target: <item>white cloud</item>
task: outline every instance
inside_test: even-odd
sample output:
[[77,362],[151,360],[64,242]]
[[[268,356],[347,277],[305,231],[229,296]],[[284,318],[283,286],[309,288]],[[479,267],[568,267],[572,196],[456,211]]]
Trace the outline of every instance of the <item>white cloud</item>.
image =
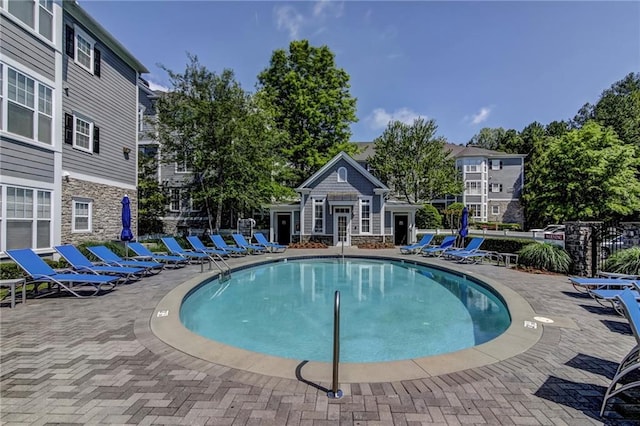
[[314,2],[312,7],[308,14],[300,13],[296,7],[288,5],[275,7],[276,24],[278,29],[287,31],[292,39],[299,38],[303,29],[320,27],[319,32],[324,31],[322,24],[329,19],[339,18],[343,15],[345,3],[331,0],[320,0]]
[[383,108],[377,108],[368,116],[366,120],[370,125],[372,129],[381,129],[386,128],[389,123],[393,121],[399,121],[408,124],[413,124],[414,120],[421,117],[426,119],[426,116],[420,114],[408,108],[404,107],[392,112],[388,112]]
[[491,109],[487,107],[482,107],[478,113],[471,116],[471,124],[476,125],[481,123],[487,120],[491,112]]
[[305,20],[304,16],[297,12],[295,8],[287,5],[287,6],[276,7],[276,18],[277,28],[280,30],[286,30],[291,38],[295,39],[299,37],[300,30],[303,25]]
[[169,88],[165,86],[154,82],[150,80],[148,80],[149,86],[150,89],[154,91],[160,91],[167,92],[170,90]]

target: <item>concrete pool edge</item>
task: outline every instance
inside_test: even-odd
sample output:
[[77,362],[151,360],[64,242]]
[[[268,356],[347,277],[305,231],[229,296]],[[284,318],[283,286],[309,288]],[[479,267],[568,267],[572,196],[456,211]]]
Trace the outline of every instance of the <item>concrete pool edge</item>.
[[[348,255],[352,258],[368,258],[406,261],[448,271],[458,275],[463,274],[484,283],[500,295],[509,310],[512,320],[510,327],[495,339],[475,347],[451,353],[407,360],[372,363],[340,363],[340,383],[365,383],[388,382],[426,378],[480,367],[503,361],[525,352],[539,341],[542,336],[542,327],[532,319],[536,314],[528,302],[516,292],[505,285],[469,270],[468,265],[455,264],[445,267],[428,262],[428,258],[409,258],[387,254],[381,255],[365,253],[361,255]],[[183,299],[191,290],[206,280],[215,278],[218,272],[201,274],[175,287],[157,304],[149,323],[152,333],[163,342],[184,353],[211,363],[253,373],[289,379],[303,379],[318,382],[330,382],[332,371],[330,363],[286,359],[248,351],[216,342],[195,334],[184,327],[179,318],[180,307]],[[234,269],[239,269],[268,261],[315,257],[337,257],[333,255],[287,254],[250,258]]]

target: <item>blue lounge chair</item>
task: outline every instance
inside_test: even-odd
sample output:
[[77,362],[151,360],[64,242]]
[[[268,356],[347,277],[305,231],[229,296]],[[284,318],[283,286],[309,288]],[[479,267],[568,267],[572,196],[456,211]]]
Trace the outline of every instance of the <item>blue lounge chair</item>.
[[248,254],[248,250],[244,248],[240,247],[236,247],[228,245],[220,235],[216,234],[210,234],[210,238],[217,249],[225,251],[231,255],[244,255]]
[[420,252],[423,256],[440,256],[447,250],[452,247],[456,240],[456,236],[446,236],[443,240],[439,246],[433,247],[427,247],[423,248]]
[[211,262],[211,258],[209,254],[187,250],[180,246],[176,239],[172,237],[162,237],[161,240],[171,254],[182,257],[191,261],[195,261],[199,263],[207,262]]
[[208,254],[213,254],[221,257],[224,256],[230,257],[229,253],[225,251],[205,246],[203,242],[196,236],[188,236],[187,239],[195,251]]
[[257,242],[257,245],[265,247],[268,250],[272,252],[285,252],[288,246],[268,241],[265,235],[261,233],[257,233],[253,235]]
[[94,288],[93,296],[103,290],[103,286],[108,290],[112,290],[116,285],[119,277],[79,273],[72,271],[62,271],[58,272],[53,269],[34,252],[30,249],[6,250],[7,255],[22,269],[29,275],[30,281],[35,283],[42,282],[57,286],[57,291],[65,290],[77,297],[84,297],[72,289],[77,286],[90,286]]
[[433,234],[425,234],[419,242],[414,244],[400,247],[400,253],[405,254],[414,254],[419,252],[430,244],[434,236]]
[[136,254],[138,258],[142,260],[151,259],[151,260],[161,262],[167,265],[172,265],[172,267],[177,268],[185,266],[188,262],[188,260],[181,256],[168,255],[155,253],[151,251],[145,246],[138,242],[129,242],[129,248]]
[[464,249],[449,249],[443,254],[447,257],[464,262],[465,260],[482,258],[487,257],[489,253],[485,251],[479,251],[480,247],[484,241],[484,237],[473,237]]
[[636,345],[621,361],[611,382],[605,393],[601,407],[600,416],[603,416],[608,400],[616,396],[633,388],[640,387],[640,380],[636,379],[633,381],[623,384],[618,387],[622,379],[634,372],[640,370],[640,307],[632,291],[625,289],[616,297],[623,312],[629,323],[633,335],[636,341]]
[[629,285],[633,280],[618,278],[590,277],[591,278],[575,277],[570,276],[569,280],[576,290],[580,292],[587,292],[590,290],[620,290]]
[[237,246],[243,248],[247,250],[252,254],[262,254],[266,252],[266,248],[261,246],[251,244],[247,242],[245,238],[242,234],[238,234],[235,233],[231,235]]
[[153,261],[133,260],[127,260],[120,257],[106,246],[93,246],[87,248],[91,253],[102,261],[109,265],[114,266],[144,268],[147,275],[153,275],[159,273],[164,267],[163,263]]
[[622,308],[618,301],[618,296],[624,291],[629,290],[636,300],[640,301],[640,285],[634,281],[626,280],[628,284],[620,288],[614,289],[609,288],[605,289],[602,288],[596,289],[587,288],[588,293],[599,303],[604,306],[606,306],[603,302],[610,303],[613,308],[621,315],[624,315]]
[[101,274],[116,275],[120,277],[122,282],[126,282],[132,280],[138,280],[141,276],[145,274],[145,268],[121,267],[117,266],[101,265],[95,264],[90,260],[76,247],[68,243],[67,245],[55,246],[55,250],[68,262],[73,269],[82,272],[90,272],[96,274]]

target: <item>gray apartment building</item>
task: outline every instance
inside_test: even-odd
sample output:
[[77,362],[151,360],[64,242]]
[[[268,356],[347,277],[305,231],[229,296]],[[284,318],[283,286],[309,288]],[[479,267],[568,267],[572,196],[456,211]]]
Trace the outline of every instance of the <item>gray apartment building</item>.
[[0,0],[0,250],[29,247],[43,253],[50,252],[53,245],[91,240],[118,239],[121,227],[121,198],[127,193],[131,201],[135,235],[137,192],[137,162],[138,94],[137,83],[140,73],[148,72],[146,68],[74,1],[42,1]]
[[[443,199],[431,200],[432,204],[441,211],[454,202],[460,202],[468,207],[471,220],[477,222],[494,222],[523,224],[524,218],[523,210],[520,199],[524,182],[524,154],[511,154],[474,147],[446,143],[445,147],[456,160],[456,166],[460,172],[464,183],[464,192],[460,194],[453,194]],[[358,143],[361,152],[355,156],[356,160],[366,167],[367,159],[375,153],[374,143]]]

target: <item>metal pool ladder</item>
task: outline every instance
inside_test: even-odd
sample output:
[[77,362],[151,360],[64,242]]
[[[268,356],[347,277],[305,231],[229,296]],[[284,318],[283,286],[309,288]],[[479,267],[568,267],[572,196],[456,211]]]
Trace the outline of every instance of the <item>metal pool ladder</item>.
[[340,347],[339,343],[340,317],[340,291],[335,291],[334,308],[334,322],[333,345],[333,372],[332,389],[327,394],[328,397],[334,399],[340,399],[343,395],[343,391],[338,388],[338,371]]
[[221,261],[226,267],[226,269],[222,268],[214,258],[210,256],[210,259],[220,272],[219,281],[222,282],[229,280],[231,277],[231,269],[228,263],[223,259],[221,255],[217,254],[216,255],[216,256],[220,262]]

